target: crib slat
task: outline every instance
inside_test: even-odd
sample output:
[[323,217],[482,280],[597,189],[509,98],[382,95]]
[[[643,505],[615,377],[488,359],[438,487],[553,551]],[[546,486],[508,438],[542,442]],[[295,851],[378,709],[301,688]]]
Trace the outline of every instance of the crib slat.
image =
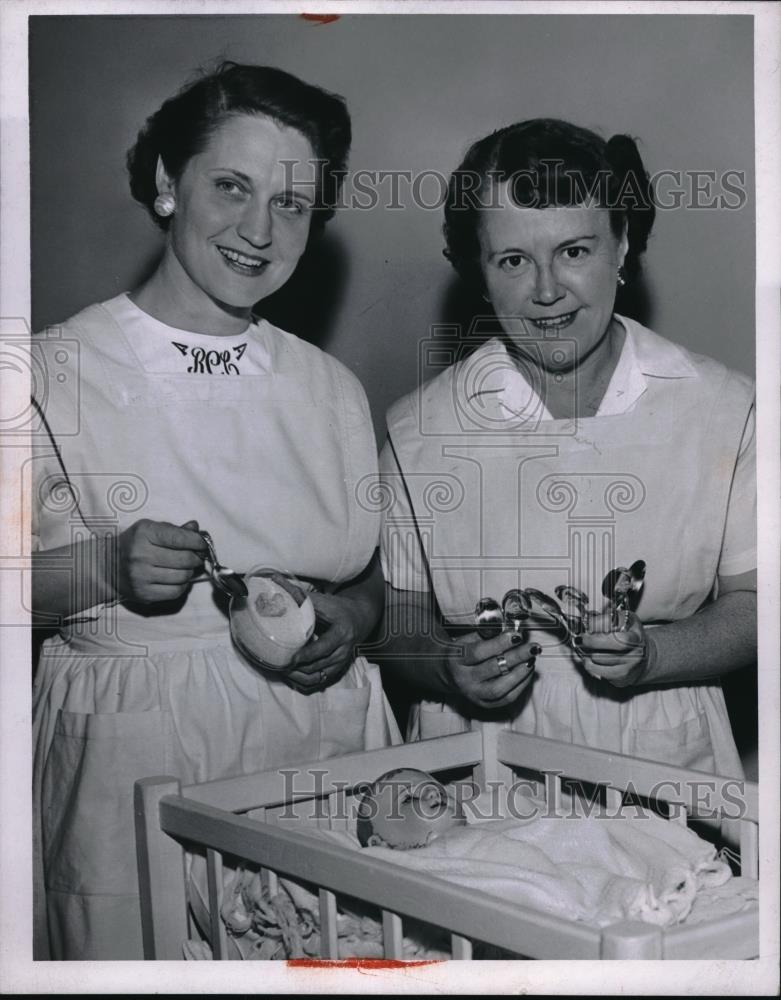
[[403,930],[401,917],[397,914],[387,910],[383,909],[382,915],[384,953],[385,959],[403,959]]
[[332,794],[329,798],[329,809],[330,829],[345,832],[348,830],[348,815],[349,807],[352,797],[348,797],[344,791],[339,791]]
[[320,940],[320,946],[321,958],[327,958],[334,959],[338,958],[338,937],[336,895],[327,889],[319,889]]
[[482,739],[482,758],[476,765],[474,769],[474,777],[478,788],[482,791],[486,791],[499,784],[507,788],[512,786],[514,775],[513,770],[503,762],[498,751],[498,742],[501,734],[507,728],[507,724],[502,722],[472,720],[472,731],[479,731]]
[[740,853],[741,875],[747,877],[759,879],[758,829],[758,825],[750,820],[740,820]]
[[179,960],[183,958],[182,946],[188,935],[184,852],[180,844],[162,831],[160,821],[161,800],[166,796],[179,794],[180,784],[175,778],[151,777],[136,782],[134,790],[134,813],[144,958],[149,959]]
[[277,894],[279,890],[279,882],[277,873],[265,867],[261,867],[261,878],[262,882],[266,887],[270,895],[273,896]]
[[451,951],[453,960],[472,960],[473,947],[471,940],[458,934],[451,934]]
[[321,829],[332,830],[331,807],[331,797],[328,796],[316,801],[315,816],[316,826]]
[[562,803],[561,779],[559,774],[554,772],[545,772],[544,777],[546,793],[546,802],[548,814],[554,814],[558,815],[561,813]]
[[223,898],[223,860],[220,852],[207,848],[207,876],[211,945],[214,960],[227,960],[227,937],[226,928],[220,914]]

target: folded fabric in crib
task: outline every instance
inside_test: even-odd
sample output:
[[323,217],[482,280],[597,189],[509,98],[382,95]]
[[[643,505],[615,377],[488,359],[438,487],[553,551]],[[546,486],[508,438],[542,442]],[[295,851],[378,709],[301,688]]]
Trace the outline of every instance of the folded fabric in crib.
[[[268,960],[321,956],[319,901],[317,896],[297,883],[283,878],[274,894],[264,885],[259,872],[241,868],[234,873],[225,889],[220,914],[228,932],[228,958],[249,960]],[[373,908],[352,899],[349,905],[342,905],[337,915],[337,945],[339,958],[382,958],[384,954],[382,926],[372,915]],[[450,957],[446,932],[408,920],[402,950],[405,960],[442,960]],[[184,958],[192,960],[212,959],[211,948],[204,941],[189,941],[184,943]],[[350,845],[357,847],[357,840]]]

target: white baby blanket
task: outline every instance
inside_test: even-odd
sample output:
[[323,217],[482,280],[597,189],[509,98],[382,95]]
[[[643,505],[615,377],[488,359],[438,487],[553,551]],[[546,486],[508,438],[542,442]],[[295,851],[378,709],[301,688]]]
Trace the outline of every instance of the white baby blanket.
[[457,828],[426,847],[406,852],[377,847],[363,849],[370,855],[514,902],[565,918],[602,926],[624,919],[635,919],[666,927],[686,919],[699,889],[723,884],[732,876],[727,864],[717,859],[715,848],[688,829],[638,809],[631,814],[608,818],[540,815],[528,820],[506,819]]

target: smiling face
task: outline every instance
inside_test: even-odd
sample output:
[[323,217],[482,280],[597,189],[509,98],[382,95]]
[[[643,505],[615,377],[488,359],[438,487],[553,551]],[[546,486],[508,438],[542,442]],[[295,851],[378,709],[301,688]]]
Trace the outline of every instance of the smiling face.
[[248,313],[253,304],[279,289],[292,274],[306,246],[310,227],[316,172],[312,147],[301,133],[260,115],[233,115],[220,125],[202,152],[190,158],[179,180],[172,182],[161,167],[158,171],[158,190],[174,192],[176,200],[163,267],[175,298],[186,303],[190,315],[200,307],[207,314],[222,309],[234,314]]
[[605,342],[614,307],[618,268],[623,262],[627,249],[626,237],[617,240],[611,229],[608,209],[595,206],[532,208],[519,206],[511,199],[508,182],[498,185],[496,207],[482,211],[479,228],[480,263],[487,294],[504,329],[519,350],[548,371],[569,371],[592,355],[598,355]]

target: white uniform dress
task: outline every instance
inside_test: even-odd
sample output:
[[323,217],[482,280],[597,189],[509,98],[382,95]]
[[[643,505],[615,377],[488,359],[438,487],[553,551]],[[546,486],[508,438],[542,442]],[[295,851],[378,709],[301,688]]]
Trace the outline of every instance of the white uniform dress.
[[[444,618],[469,623],[480,596],[500,600],[510,587],[534,587],[552,595],[557,584],[574,585],[589,594],[592,607],[602,608],[601,583],[609,568],[643,559],[648,567],[638,615],[648,627],[687,618],[714,596],[717,576],[741,574],[756,567],[756,494],[752,381],[710,359],[693,354],[629,320],[617,316],[626,332],[622,353],[597,415],[591,418],[554,419],[495,338],[389,409],[389,439],[379,461],[386,485],[382,553],[385,578],[399,590],[434,591]],[[732,776],[743,775],[718,681],[621,689],[587,675],[570,650],[550,633],[536,631],[529,635],[543,645],[534,680],[507,716],[515,730]],[[412,712],[411,736],[426,737],[464,730],[474,712],[463,702],[422,701]]]
[[[379,518],[355,499],[363,477],[376,474],[376,449],[366,397],[355,376],[324,352],[261,320],[238,337],[211,337],[174,329],[154,320],[123,295],[79,313],[59,329],[37,337],[50,378],[40,403],[70,482],[69,488],[48,437],[36,449],[32,491],[35,546],[45,551],[85,537],[88,528],[122,530],[142,517],[180,524],[194,518],[212,534],[221,561],[242,572],[256,565],[272,566],[328,586],[353,578],[366,566],[377,543]],[[34,782],[52,958],[142,958],[132,809],[133,781],[146,775],[171,774],[189,784],[383,745],[396,738],[376,667],[359,658],[336,684],[309,697],[249,665],[231,643],[225,602],[204,575],[174,606],[100,606],[73,617],[57,637],[44,643],[34,687]]]

